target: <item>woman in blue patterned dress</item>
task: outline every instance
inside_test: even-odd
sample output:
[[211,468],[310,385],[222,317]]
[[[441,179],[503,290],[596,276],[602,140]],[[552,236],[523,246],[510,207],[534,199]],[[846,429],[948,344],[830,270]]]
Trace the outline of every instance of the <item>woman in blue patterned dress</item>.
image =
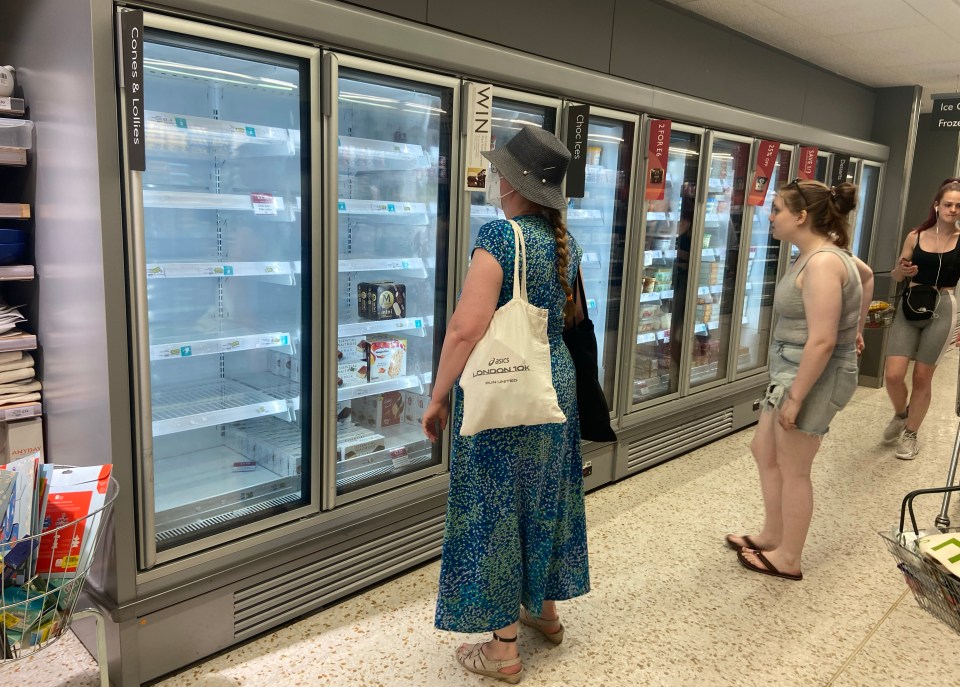
[[561,187],[571,155],[555,135],[535,127],[525,127],[503,147],[483,154],[493,164],[488,180],[488,198],[521,226],[526,244],[528,294],[531,304],[549,310],[548,330],[553,384],[567,422],[489,430],[460,437],[464,400],[457,381],[474,346],[483,335],[496,309],[510,301],[513,285],[514,238],[509,221],[492,221],[481,228],[459,302],[447,328],[430,405],[425,411],[423,426],[426,436],[436,442],[450,415],[449,392],[454,389],[453,438],[449,495],[435,624],[438,628],[461,632],[493,632],[492,640],[457,648],[457,660],[469,671],[516,683],[523,672],[516,642],[519,621],[537,630],[556,645],[564,637],[555,602],[587,593],[589,584],[579,425],[573,362],[561,336],[564,327],[582,314],[571,296],[582,252],[565,227],[561,213],[566,204]]

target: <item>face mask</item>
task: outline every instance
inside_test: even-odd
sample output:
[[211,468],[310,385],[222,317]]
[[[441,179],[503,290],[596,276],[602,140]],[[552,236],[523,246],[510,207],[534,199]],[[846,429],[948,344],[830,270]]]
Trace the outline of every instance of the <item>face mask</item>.
[[502,198],[508,196],[516,191],[512,190],[502,196],[500,193],[500,182],[501,176],[497,170],[492,167],[488,176],[488,181],[485,194],[487,203],[502,211]]

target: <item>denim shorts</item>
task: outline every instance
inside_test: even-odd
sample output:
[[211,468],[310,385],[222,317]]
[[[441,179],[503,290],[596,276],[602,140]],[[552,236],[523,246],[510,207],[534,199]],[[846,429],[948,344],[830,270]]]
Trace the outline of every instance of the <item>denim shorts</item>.
[[[858,384],[858,361],[854,344],[837,345],[824,370],[803,401],[796,423],[797,429],[803,432],[821,436],[827,433],[831,421],[838,411],[844,408],[854,395]],[[770,381],[762,406],[763,410],[779,409],[795,379],[803,349],[802,345],[773,341],[769,353],[769,369]]]

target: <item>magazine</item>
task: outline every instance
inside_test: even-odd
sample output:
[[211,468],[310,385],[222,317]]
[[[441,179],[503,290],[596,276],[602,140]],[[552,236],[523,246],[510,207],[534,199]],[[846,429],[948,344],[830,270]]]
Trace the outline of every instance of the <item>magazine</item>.
[[32,455],[0,466],[0,470],[11,471],[17,474],[15,493],[14,516],[12,533],[6,543],[15,542],[21,538],[32,535],[33,513],[35,502],[35,488],[39,459],[36,455]]
[[85,570],[88,566],[102,516],[102,508],[105,503],[112,465],[69,468],[54,467],[49,483],[42,539],[37,559],[37,571],[51,579],[72,577],[80,570]]

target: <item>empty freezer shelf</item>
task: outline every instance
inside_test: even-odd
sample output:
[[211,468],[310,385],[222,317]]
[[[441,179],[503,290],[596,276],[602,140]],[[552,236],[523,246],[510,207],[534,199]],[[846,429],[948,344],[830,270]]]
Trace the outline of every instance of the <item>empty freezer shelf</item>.
[[155,326],[152,333],[150,349],[150,360],[182,358],[265,348],[278,349],[292,354],[292,337],[290,331],[258,331],[239,325],[228,320],[218,320],[214,332],[198,327],[187,327]]
[[287,129],[160,112],[145,111],[145,127],[146,149],[150,155],[171,155],[179,159],[188,158],[241,158],[271,156],[289,157],[295,154],[295,146]]
[[219,446],[156,460],[154,466],[155,501],[158,536],[170,529],[194,526],[215,516],[234,515],[238,509],[247,508],[256,503],[300,493],[300,476],[281,476],[257,463],[251,471],[248,465],[250,458],[226,446]]
[[231,379],[197,385],[172,389],[154,390],[152,397],[153,404],[152,423],[154,436],[158,436],[263,416],[289,413],[289,402]]

